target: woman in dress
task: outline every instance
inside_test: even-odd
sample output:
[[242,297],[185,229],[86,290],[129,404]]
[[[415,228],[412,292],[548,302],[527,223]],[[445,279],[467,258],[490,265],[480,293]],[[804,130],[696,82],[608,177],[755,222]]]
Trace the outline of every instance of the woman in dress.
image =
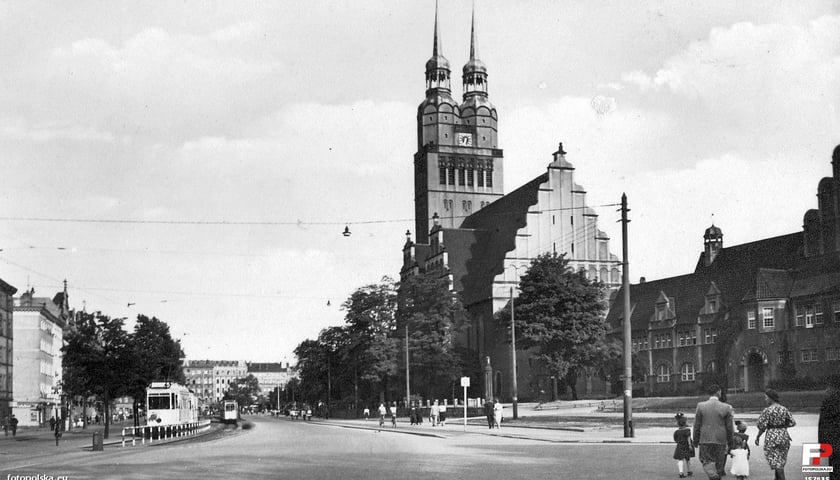
[[500,428],[502,422],[503,410],[503,406],[497,397],[494,404],[494,422],[496,428]]
[[764,453],[770,467],[774,472],[776,480],[785,480],[784,469],[791,444],[791,438],[787,429],[796,425],[796,423],[788,409],[779,403],[779,394],[774,390],[768,388],[765,392],[765,400],[768,405],[760,415],[757,422],[758,434],[755,440],[755,445],[759,445],[759,438],[766,432],[764,443]]

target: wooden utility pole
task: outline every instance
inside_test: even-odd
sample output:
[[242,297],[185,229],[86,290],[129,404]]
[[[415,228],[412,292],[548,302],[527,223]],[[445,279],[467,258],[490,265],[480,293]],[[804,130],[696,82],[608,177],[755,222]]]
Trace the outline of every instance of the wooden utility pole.
[[622,241],[623,263],[622,273],[623,303],[624,310],[623,319],[623,332],[624,346],[623,350],[624,364],[624,438],[634,437],[634,431],[632,423],[632,366],[631,357],[632,353],[631,346],[631,312],[629,278],[628,245],[628,239],[627,228],[629,221],[627,217],[629,210],[627,206],[627,197],[623,192],[621,204]]

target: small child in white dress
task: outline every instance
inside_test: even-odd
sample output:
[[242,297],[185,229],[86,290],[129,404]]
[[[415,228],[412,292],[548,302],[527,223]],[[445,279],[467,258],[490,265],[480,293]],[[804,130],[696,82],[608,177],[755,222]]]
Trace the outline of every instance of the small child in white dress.
[[746,434],[747,425],[740,421],[736,421],[737,431],[733,436],[733,447],[730,452],[732,459],[732,463],[730,473],[735,476],[737,480],[745,480],[749,475],[749,462],[750,452],[748,440],[750,436]]

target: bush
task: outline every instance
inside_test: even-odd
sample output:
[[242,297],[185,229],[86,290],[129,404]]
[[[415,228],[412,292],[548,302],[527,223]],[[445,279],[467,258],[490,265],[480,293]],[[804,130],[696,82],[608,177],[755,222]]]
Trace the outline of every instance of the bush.
[[799,391],[820,390],[825,388],[834,375],[817,379],[807,376],[802,377],[784,378],[775,379],[769,382],[768,386],[776,390]]

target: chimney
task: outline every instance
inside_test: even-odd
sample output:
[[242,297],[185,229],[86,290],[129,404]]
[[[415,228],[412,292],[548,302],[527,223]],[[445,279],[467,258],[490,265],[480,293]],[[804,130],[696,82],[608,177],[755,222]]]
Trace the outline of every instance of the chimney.
[[642,276],[641,276],[639,280],[639,284],[644,284],[646,281],[646,277]]

